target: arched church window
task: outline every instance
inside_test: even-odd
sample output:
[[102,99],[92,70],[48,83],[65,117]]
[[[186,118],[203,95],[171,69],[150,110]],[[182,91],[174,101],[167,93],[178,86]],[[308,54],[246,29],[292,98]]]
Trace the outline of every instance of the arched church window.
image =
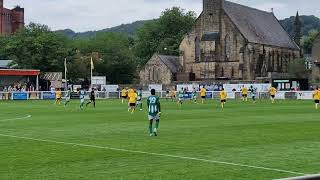
[[228,61],[230,60],[231,54],[231,47],[232,45],[231,38],[228,33],[225,38],[225,60]]
[[224,77],[224,68],[222,66],[221,73],[221,77]]
[[233,79],[235,72],[234,71],[234,67],[232,67],[231,72],[231,76]]
[[157,70],[155,66],[153,69],[153,81],[157,81],[158,79],[157,74]]
[[197,37],[195,39],[195,61],[198,62],[200,61],[201,51],[201,44],[200,39],[201,38]]
[[153,69],[149,69],[149,80],[152,81],[153,81]]

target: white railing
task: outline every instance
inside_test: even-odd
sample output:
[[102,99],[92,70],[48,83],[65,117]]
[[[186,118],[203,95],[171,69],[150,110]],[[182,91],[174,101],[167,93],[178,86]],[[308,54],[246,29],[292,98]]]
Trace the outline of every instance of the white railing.
[[[5,100],[51,100],[55,99],[55,92],[45,91],[37,92],[0,92],[0,99]],[[313,91],[279,91],[276,96],[276,99],[280,99],[301,100],[313,100],[313,95],[312,97]],[[117,99],[121,98],[121,92],[105,92],[99,91],[101,92],[96,92],[96,99]],[[228,92],[228,99],[241,99],[242,95],[241,92]],[[219,99],[219,92],[215,91],[207,92],[207,99]],[[259,99],[269,99],[269,92],[258,92],[256,98]],[[169,98],[166,91],[159,91],[156,95],[162,98]],[[188,92],[184,94],[184,99],[191,99],[192,92]],[[79,93],[72,93],[71,99],[79,99]],[[143,91],[143,98],[149,97],[150,92],[148,91]],[[86,92],[86,99],[89,99],[90,92]],[[252,96],[251,93],[248,93],[249,98]],[[65,93],[64,91],[63,96],[64,98]],[[199,98],[199,91],[198,96]]]

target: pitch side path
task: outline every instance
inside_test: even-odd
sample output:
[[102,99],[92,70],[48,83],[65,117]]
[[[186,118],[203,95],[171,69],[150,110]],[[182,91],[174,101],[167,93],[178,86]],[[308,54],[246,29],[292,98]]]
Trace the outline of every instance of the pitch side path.
[[120,100],[105,100],[97,102],[97,108],[89,107],[82,110],[78,109],[79,101],[72,101],[66,108],[54,105],[52,101],[0,101],[0,179],[139,179],[272,179],[320,173],[320,117],[320,111],[315,111],[313,101],[278,101],[275,105],[267,101],[261,101],[255,104],[250,102],[232,101],[228,102],[225,109],[221,110],[218,100],[209,100],[204,104],[194,104],[188,101],[184,103],[182,107],[173,102],[162,100],[162,114],[158,137],[149,137],[147,111],[138,111],[133,115],[127,112],[127,106],[121,104]]

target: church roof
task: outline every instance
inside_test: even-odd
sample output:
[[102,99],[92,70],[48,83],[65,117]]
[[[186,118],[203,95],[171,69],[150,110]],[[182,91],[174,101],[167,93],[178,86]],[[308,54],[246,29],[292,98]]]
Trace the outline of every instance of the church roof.
[[172,73],[177,73],[179,70],[181,66],[179,62],[179,57],[177,56],[172,56],[162,55],[158,55],[161,61],[170,69]]
[[294,41],[293,41],[274,15],[273,13],[259,10],[238,4],[227,1],[226,0],[223,7],[225,12],[243,35],[249,42],[274,46],[295,49],[300,49]]

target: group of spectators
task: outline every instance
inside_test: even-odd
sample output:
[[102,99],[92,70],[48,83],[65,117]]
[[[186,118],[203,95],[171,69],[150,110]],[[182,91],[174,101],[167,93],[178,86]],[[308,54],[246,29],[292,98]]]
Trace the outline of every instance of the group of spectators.
[[30,83],[26,83],[20,84],[22,83],[14,83],[14,84],[7,86],[3,87],[2,91],[5,92],[22,92],[35,91],[36,89],[34,85]]

